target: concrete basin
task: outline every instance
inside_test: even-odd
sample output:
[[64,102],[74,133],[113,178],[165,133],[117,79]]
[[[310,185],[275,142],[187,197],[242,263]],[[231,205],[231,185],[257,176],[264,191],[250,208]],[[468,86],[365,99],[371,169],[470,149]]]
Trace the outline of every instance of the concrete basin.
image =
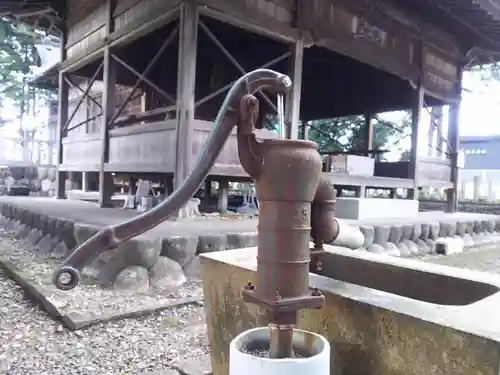
[[[313,257],[311,271],[316,274],[336,280],[369,288],[433,304],[444,305],[465,306],[479,301],[496,293],[500,290],[497,286],[487,283],[460,277],[460,275],[452,275],[430,272],[423,267],[419,268],[412,268],[412,264],[399,264],[389,263],[391,259],[379,255],[373,256],[367,254],[350,251],[346,254],[342,249],[337,248],[337,251],[329,251]],[[317,262],[321,262],[321,268],[316,266]]]
[[[310,273],[310,286],[319,288],[325,295],[324,309],[301,311],[298,317],[298,328],[321,334],[331,343],[331,373],[337,375],[481,375],[498,375],[500,370],[500,320],[498,316],[500,280],[497,276],[412,260],[328,247],[328,253],[318,255],[323,263],[322,274]],[[204,254],[201,261],[208,336],[211,349],[213,374],[228,375],[229,344],[238,334],[250,328],[267,325],[267,317],[258,307],[242,302],[241,292],[246,283],[256,279],[256,248],[249,248]]]

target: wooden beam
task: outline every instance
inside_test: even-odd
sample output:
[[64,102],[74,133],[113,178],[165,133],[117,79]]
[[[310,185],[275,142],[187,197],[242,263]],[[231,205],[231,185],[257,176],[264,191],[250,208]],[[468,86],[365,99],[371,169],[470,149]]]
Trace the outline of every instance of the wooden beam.
[[[64,127],[68,119],[69,103],[69,85],[65,77],[65,73],[60,70],[59,75],[58,106],[58,118],[56,138],[57,156],[56,190],[56,199],[65,199],[66,197],[65,187],[66,173],[62,171],[61,166],[63,163],[63,145],[62,141],[63,139]],[[60,49],[60,60],[62,64],[66,59],[66,51],[64,47],[67,37],[67,31],[63,28],[60,41],[61,46]]]
[[463,72],[462,68],[458,72],[457,96],[458,100],[450,106],[450,109],[448,119],[448,145],[451,158],[451,181],[453,185],[453,188],[447,190],[447,212],[456,212],[458,208],[458,186],[459,176],[458,159],[460,147],[459,134],[459,119],[461,103],[461,92]]
[[287,136],[288,139],[298,139],[299,135],[300,109],[302,86],[302,80],[304,45],[304,40],[301,38],[291,45],[291,52],[289,74],[293,82],[292,90],[286,95],[286,107],[285,120]]
[[[301,31],[295,28],[290,25],[286,25],[278,22],[270,17],[265,16],[251,7],[245,6],[244,2],[213,0],[198,0],[203,5],[200,9],[200,13],[209,17],[242,29],[279,41],[287,43],[293,43],[299,38]],[[308,40],[313,39],[309,36]]]
[[[88,96],[97,77],[100,74],[103,64],[102,62],[101,64],[96,71],[88,84],[86,89],[79,99],[76,105],[64,126],[64,131],[66,131],[67,130],[69,125],[76,115],[80,107],[84,102],[84,99]],[[67,81],[68,85],[71,81],[66,77],[65,80]]]
[[[102,207],[112,207],[111,196],[113,192],[112,185],[113,180],[111,175],[105,171],[105,166],[109,159],[109,123],[115,112],[115,106],[116,97],[115,93],[116,81],[116,64],[112,57],[112,54],[109,46],[106,46],[104,51],[103,72],[104,91],[102,97],[103,116],[101,118],[101,127],[100,131],[101,147],[101,155],[99,173],[99,205]],[[106,35],[109,35],[114,30],[114,21],[112,15],[115,4],[115,0],[107,0],[106,17]]]
[[197,55],[198,29],[198,22],[199,16],[196,1],[188,0],[181,5],[179,28],[179,38],[177,92],[177,110],[176,155],[175,176],[174,174],[175,189],[179,188],[188,176],[193,166],[192,164],[193,160],[191,145],[193,141],[195,102],[196,65]]
[[142,16],[116,31],[113,30],[109,35],[107,35],[100,41],[90,44],[89,47],[82,52],[68,59],[61,65],[60,69],[65,72],[71,72],[83,67],[103,56],[104,50],[107,46],[115,47],[127,45],[145,35],[146,35],[178,18],[179,8],[175,2],[168,2],[166,1],[153,8]]
[[148,122],[161,121],[165,119],[167,113],[175,110],[175,106],[170,106],[166,107],[156,108],[155,109],[129,113],[126,115],[119,117],[111,124],[115,127],[123,127],[130,124],[139,123],[144,121]]

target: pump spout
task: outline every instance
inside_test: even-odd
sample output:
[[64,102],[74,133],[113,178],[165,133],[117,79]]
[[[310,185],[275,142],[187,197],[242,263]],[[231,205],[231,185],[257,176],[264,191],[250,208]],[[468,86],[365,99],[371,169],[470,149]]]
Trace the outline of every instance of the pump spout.
[[333,185],[322,175],[311,206],[311,236],[315,244],[315,250],[322,250],[324,244],[333,242],[339,236],[339,225],[335,216],[336,191]]
[[363,247],[365,240],[363,233],[356,226],[351,226],[345,221],[340,220],[335,217],[336,190],[332,184],[322,175],[311,206],[311,236],[314,242],[314,247],[313,252],[324,252],[323,245],[328,244],[355,249]]
[[[80,273],[83,268],[99,255],[108,250],[116,247],[122,243],[155,227],[163,222],[178,211],[197,191],[211,169],[230,135],[233,128],[240,120],[240,103],[244,95],[253,93],[261,89],[269,89],[275,92],[285,92],[289,90],[292,84],[289,77],[274,71],[266,69],[259,69],[243,75],[230,89],[215,120],[215,128],[199,158],[197,165],[186,180],[183,185],[159,205],[151,210],[120,224],[109,226],[103,229],[79,246],[62,264],[53,274],[53,282],[59,289],[70,290],[78,285],[80,278]],[[69,279],[62,280],[65,274]]]

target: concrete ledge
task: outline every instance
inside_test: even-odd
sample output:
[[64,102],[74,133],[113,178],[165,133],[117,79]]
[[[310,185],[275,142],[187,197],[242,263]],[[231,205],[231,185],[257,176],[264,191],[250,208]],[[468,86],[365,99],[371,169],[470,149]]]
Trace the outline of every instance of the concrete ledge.
[[[100,291],[125,291],[131,295],[137,292],[142,293],[146,290],[161,291],[163,287],[179,289],[187,279],[199,279],[199,255],[230,249],[253,247],[257,245],[257,233],[253,231],[243,231],[211,232],[210,225],[217,225],[218,221],[207,221],[207,233],[173,236],[169,234],[164,237],[140,236],[127,242],[116,249],[104,253],[85,269],[84,276],[88,282],[114,288],[107,288]],[[452,215],[437,214],[405,219],[382,219],[348,223],[363,232],[364,244],[355,252],[368,252],[374,255],[392,256],[405,258],[436,258],[436,240],[443,238],[462,238],[465,252],[488,249],[500,243],[500,217],[489,215],[462,214]],[[50,257],[61,259],[67,256],[76,247],[98,231],[103,226],[91,225],[70,219],[47,215],[51,210],[37,209],[33,203],[26,205],[11,202],[6,199],[0,202],[0,227],[20,239],[27,248]],[[17,267],[19,271],[12,278],[38,298],[40,304],[55,318],[61,320],[66,327],[75,329],[109,320],[138,316],[188,303],[194,303],[197,299],[160,303],[154,306],[102,315],[63,313],[55,308],[49,299],[43,297],[44,289],[30,278],[20,281],[26,275],[23,267]],[[179,228],[178,223],[173,223],[174,228]],[[154,236],[161,235],[161,231],[157,231]]]
[[338,218],[344,219],[361,220],[385,218],[401,218],[416,217],[418,213],[419,204],[418,200],[400,199],[366,198],[344,197],[338,197],[336,200],[336,214]]
[[[489,244],[500,243],[500,216],[477,214],[459,214],[451,216],[439,215],[424,215],[405,219],[406,223],[400,218],[382,218],[351,222],[351,226],[359,227],[364,236],[364,243],[360,250],[403,257],[417,257],[435,254],[435,242],[438,238],[457,237],[463,238],[465,251],[479,249]],[[216,251],[257,246],[257,231],[223,232],[210,233],[210,221],[207,221],[207,234],[174,236],[170,235],[160,238],[140,236],[129,241],[118,248],[100,257],[92,266],[99,282],[108,285],[114,283],[118,274],[128,267],[138,266],[151,270],[163,256],[181,265],[177,268],[178,277],[182,277],[181,270],[189,277],[198,255]],[[66,256],[78,245],[100,230],[102,226],[93,225],[43,214],[23,205],[4,201],[0,203],[0,213],[10,229],[14,230],[31,245],[36,245],[43,248],[48,252],[52,251],[62,256]]]
[[[500,301],[500,280],[498,276],[428,264],[419,261],[337,249],[328,249],[329,254],[325,254],[323,275],[309,273],[309,286],[318,288],[325,296],[325,306],[321,309],[302,310],[298,315],[298,327],[325,336],[331,344],[331,374],[409,374],[498,375],[500,368],[500,327],[496,307]],[[208,334],[211,350],[213,372],[218,375],[229,375],[229,344],[234,337],[247,329],[268,324],[268,318],[254,305],[243,302],[241,291],[249,281],[258,286],[255,249],[241,249],[202,255],[202,267]]]
[[175,302],[171,302],[156,306],[152,308],[146,308],[129,311],[117,314],[110,314],[98,316],[86,316],[76,313],[63,314],[48,298],[40,287],[35,279],[24,273],[12,262],[4,256],[0,256],[0,267],[5,273],[5,274],[19,285],[30,299],[37,304],[54,319],[60,321],[67,328],[73,331],[91,326],[100,323],[130,318],[135,318],[155,313],[161,311],[173,308],[181,307],[186,305],[200,303],[203,298],[195,297],[189,297]]

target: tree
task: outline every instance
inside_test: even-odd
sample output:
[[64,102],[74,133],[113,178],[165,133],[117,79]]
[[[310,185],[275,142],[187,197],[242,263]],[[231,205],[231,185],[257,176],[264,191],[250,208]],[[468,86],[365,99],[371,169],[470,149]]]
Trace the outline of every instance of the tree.
[[28,85],[29,81],[34,77],[34,68],[41,65],[36,45],[41,42],[41,35],[22,23],[13,23],[0,18],[0,108],[4,109],[7,102],[16,109],[17,114],[15,118],[8,118],[4,113],[0,112],[0,126],[15,121],[19,121],[19,133],[22,139],[21,144],[24,150],[24,158],[31,161],[31,151],[29,146],[36,131],[36,127],[26,121],[27,114],[31,113],[34,119],[38,109],[47,104],[48,94],[45,90],[36,90]]
[[[333,119],[309,121],[309,138],[318,143],[320,152],[359,150],[364,149],[365,138],[364,133],[365,120],[363,116],[350,116]],[[402,121],[398,122],[389,121],[378,115],[373,118],[374,123],[373,128],[373,143],[372,148],[381,150],[390,149],[411,133],[411,126],[410,117],[406,116]]]
[[28,81],[33,75],[32,68],[40,65],[40,59],[35,46],[39,42],[40,38],[36,33],[31,31],[23,24],[16,24],[0,19],[0,100],[10,100],[23,112],[29,100],[30,91],[27,86]]

